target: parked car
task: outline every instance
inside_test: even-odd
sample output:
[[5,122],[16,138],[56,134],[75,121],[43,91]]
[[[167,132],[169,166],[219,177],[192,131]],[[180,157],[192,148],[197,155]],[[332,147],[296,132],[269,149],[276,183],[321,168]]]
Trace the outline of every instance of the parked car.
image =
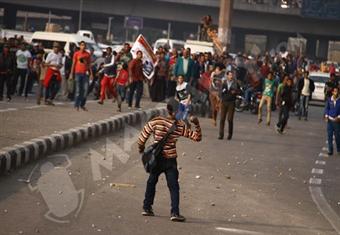
[[179,51],[180,49],[184,47],[185,43],[184,41],[171,39],[161,38],[162,39],[158,39],[154,44],[154,53],[156,53],[156,52],[161,45],[163,47],[167,45],[169,50],[173,50],[171,49],[175,48]]
[[190,48],[192,54],[200,53],[204,53],[209,52],[213,54],[215,53],[214,46],[215,45],[211,42],[199,41],[191,40],[187,40],[185,43],[185,48]]
[[312,96],[312,100],[323,101],[325,100],[325,83],[329,80],[330,76],[330,74],[329,73],[317,72],[311,72],[309,75],[310,79],[314,81],[315,87],[315,88],[314,92]]
[[43,32],[38,31],[32,34],[32,43],[41,43],[44,47],[46,52],[48,52],[52,51],[54,42],[58,42],[62,48],[64,48],[66,55],[69,55],[70,51],[76,49],[74,48],[79,47],[79,43],[82,41],[85,41],[88,49],[94,49],[94,54],[97,58],[102,56],[102,51],[97,45],[94,41],[87,37],[82,36],[78,34],[61,33],[51,32]]

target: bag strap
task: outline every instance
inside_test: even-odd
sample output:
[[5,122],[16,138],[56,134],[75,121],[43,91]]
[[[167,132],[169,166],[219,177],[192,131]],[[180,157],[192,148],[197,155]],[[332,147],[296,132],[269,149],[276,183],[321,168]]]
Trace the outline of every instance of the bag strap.
[[170,135],[176,130],[177,126],[177,121],[176,119],[166,134],[158,143],[162,148],[163,146],[166,142]]

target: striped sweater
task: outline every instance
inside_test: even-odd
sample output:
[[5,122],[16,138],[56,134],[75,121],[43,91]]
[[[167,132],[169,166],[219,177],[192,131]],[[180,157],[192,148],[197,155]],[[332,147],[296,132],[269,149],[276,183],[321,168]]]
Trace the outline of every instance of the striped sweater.
[[[166,158],[177,158],[176,143],[178,138],[182,136],[193,140],[197,142],[201,141],[202,137],[200,125],[195,126],[195,130],[191,130],[183,121],[178,121],[176,130],[170,135],[165,144],[163,148],[163,156]],[[139,137],[138,142],[139,149],[143,149],[147,141],[152,133],[154,138],[154,143],[159,142],[168,131],[171,127],[174,121],[174,120],[169,118],[163,117],[156,117],[147,123],[144,127]]]

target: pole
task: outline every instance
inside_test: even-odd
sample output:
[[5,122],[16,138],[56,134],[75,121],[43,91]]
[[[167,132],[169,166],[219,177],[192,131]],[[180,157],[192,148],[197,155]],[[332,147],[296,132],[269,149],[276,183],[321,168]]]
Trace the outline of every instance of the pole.
[[27,31],[28,21],[28,12],[25,13],[24,26],[24,31]]
[[110,40],[111,28],[111,22],[114,17],[108,17],[108,24],[107,35],[106,38],[108,42]]
[[51,21],[51,10],[49,10],[48,17],[48,25],[50,25]]
[[83,4],[83,0],[80,0],[79,13],[79,19],[78,26],[78,30],[81,30],[82,24],[82,18]]
[[167,37],[168,41],[170,39],[171,31],[171,24],[169,21],[168,26]]
[[225,46],[227,51],[230,49],[231,39],[231,23],[233,4],[233,0],[220,0],[220,4],[219,21],[218,33],[218,37],[224,48]]

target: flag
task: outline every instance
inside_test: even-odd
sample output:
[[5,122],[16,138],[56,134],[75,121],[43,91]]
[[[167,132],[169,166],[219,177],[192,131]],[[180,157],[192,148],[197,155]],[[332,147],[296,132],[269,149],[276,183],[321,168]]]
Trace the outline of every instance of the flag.
[[137,51],[141,51],[143,54],[143,72],[144,76],[150,79],[153,77],[155,71],[155,67],[157,62],[157,59],[151,47],[143,36],[143,35],[140,34],[137,38],[134,44],[131,49],[131,52],[133,56],[133,58],[136,58]]

